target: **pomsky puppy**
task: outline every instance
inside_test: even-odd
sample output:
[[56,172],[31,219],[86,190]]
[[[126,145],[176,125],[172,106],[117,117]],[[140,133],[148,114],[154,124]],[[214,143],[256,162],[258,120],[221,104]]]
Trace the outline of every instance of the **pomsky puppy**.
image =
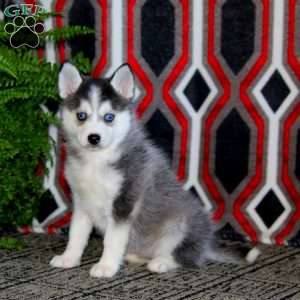
[[181,266],[198,267],[207,259],[222,261],[254,261],[258,253],[257,249],[242,251],[222,250],[216,242],[214,226],[210,220],[210,216],[201,206],[198,200],[191,193],[184,191],[171,170],[168,162],[163,153],[149,140],[141,124],[136,120],[131,101],[134,95],[134,77],[129,66],[125,64],[118,68],[110,79],[102,79],[82,78],[75,66],[65,62],[59,75],[59,94],[64,100],[61,107],[62,125],[67,142],[67,159],[65,173],[73,194],[74,206],[67,247],[63,254],[54,257],[50,263],[52,267],[69,268],[79,265],[93,226],[104,234],[104,249],[100,260],[90,269],[91,277],[111,277],[117,273],[124,259],[130,262],[147,262],[147,268],[153,272],[166,272]]

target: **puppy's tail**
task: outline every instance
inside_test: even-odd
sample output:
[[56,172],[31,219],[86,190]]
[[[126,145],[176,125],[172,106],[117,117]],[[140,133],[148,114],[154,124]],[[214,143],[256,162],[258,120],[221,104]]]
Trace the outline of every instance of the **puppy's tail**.
[[256,246],[252,248],[245,245],[234,243],[230,245],[226,245],[223,243],[215,242],[213,248],[212,246],[211,251],[208,251],[206,256],[208,260],[212,260],[220,262],[235,263],[246,263],[250,264],[254,263],[257,259],[261,252],[260,247]]

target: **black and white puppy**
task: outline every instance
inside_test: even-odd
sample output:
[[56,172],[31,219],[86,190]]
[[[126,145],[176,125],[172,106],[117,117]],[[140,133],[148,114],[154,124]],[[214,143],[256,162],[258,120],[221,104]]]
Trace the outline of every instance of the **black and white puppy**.
[[[111,277],[117,273],[124,258],[131,262],[146,262],[149,270],[155,272],[165,272],[181,266],[200,266],[206,259],[227,260],[234,259],[234,255],[228,255],[217,248],[214,235],[214,227],[207,212],[200,206],[198,199],[183,190],[172,172],[166,159],[160,150],[149,141],[141,125],[136,119],[130,104],[134,94],[134,77],[128,65],[121,65],[110,79],[82,78],[73,64],[65,63],[59,75],[59,94],[64,99],[61,108],[63,130],[67,141],[67,150],[66,177],[71,187],[74,200],[74,208],[67,247],[64,253],[53,258],[50,263],[53,267],[69,268],[79,265],[93,226],[102,231],[104,235],[104,248],[100,261],[91,268],[90,275],[94,277]],[[257,256],[257,250],[246,255],[249,262]]]

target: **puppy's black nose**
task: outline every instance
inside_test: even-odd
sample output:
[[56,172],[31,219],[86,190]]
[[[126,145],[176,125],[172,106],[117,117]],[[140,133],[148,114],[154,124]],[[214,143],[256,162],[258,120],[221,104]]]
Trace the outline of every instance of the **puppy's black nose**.
[[100,140],[100,136],[97,134],[90,134],[88,137],[88,141],[91,145],[96,146],[98,143],[99,145]]

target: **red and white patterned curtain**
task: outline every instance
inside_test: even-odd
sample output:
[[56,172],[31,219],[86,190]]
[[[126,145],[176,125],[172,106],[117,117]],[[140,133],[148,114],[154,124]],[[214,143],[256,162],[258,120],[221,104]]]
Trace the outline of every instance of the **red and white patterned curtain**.
[[[40,1],[49,10],[63,14],[46,23],[47,28],[60,27],[66,24],[91,26],[96,30],[95,36],[78,38],[67,44],[63,42],[57,45],[48,44],[42,53],[51,61],[62,62],[81,51],[93,61],[94,69],[92,75],[96,77],[110,75],[122,62],[129,62],[135,74],[137,85],[136,114],[146,126],[151,136],[169,157],[174,171],[186,189],[199,196],[201,203],[212,211],[213,218],[224,231],[233,232],[250,240],[281,244],[286,243],[297,245],[300,241],[299,233],[300,221],[300,37],[300,0],[92,0],[65,0],[47,1]],[[37,231],[54,232],[68,224],[71,216],[71,195],[64,177],[65,150],[57,128],[50,128],[50,133],[57,143],[54,166],[45,182],[48,193],[43,201],[40,213],[33,222],[33,229]]]

